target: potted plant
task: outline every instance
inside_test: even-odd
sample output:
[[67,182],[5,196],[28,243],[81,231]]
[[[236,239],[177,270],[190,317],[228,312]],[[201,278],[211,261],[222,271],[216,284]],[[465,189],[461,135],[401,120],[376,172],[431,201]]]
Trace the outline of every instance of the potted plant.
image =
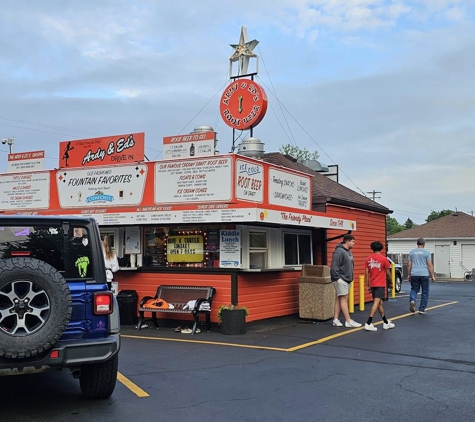
[[227,305],[221,305],[218,310],[218,320],[221,325],[221,330],[222,334],[232,335],[241,334],[245,334],[246,330],[246,318],[249,314],[248,309],[244,306],[240,306],[232,304]]

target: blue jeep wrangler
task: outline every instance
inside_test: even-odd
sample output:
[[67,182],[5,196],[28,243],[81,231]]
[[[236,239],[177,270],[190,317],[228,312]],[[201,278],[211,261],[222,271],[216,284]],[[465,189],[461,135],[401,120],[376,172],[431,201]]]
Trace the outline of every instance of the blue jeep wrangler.
[[107,398],[113,393],[116,384],[120,343],[120,331],[119,312],[116,299],[108,288],[98,226],[92,218],[24,216],[0,216],[0,375],[16,375],[68,368],[74,377],[78,378],[83,395],[89,398]]

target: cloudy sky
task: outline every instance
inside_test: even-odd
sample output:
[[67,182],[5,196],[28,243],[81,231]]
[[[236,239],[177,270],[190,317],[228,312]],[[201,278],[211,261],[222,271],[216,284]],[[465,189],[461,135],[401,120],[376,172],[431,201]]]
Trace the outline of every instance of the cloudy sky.
[[[14,137],[14,152],[46,150],[46,169],[58,166],[59,142],[145,131],[146,155],[150,160],[162,159],[162,137],[191,132],[197,126],[210,125],[218,132],[220,153],[231,151],[233,133],[218,114],[220,94],[229,82],[229,61],[243,25],[248,29],[249,40],[258,39],[259,71],[257,80],[266,90],[269,102],[266,118],[253,131],[265,144],[266,152],[277,151],[286,143],[318,152],[320,162],[339,165],[341,183],[372,198],[374,190],[377,201],[395,211],[393,215],[401,224],[408,218],[421,224],[432,210],[457,209],[471,214],[475,209],[475,0],[269,0],[232,2],[215,0],[185,1],[65,0],[2,2],[0,17],[0,138]],[[0,143],[0,172],[6,172],[8,146]]]

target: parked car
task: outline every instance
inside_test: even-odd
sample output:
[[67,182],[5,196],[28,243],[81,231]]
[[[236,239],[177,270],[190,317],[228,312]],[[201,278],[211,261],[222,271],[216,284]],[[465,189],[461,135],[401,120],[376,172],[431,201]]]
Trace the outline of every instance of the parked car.
[[116,384],[120,343],[120,326],[117,300],[107,286],[105,267],[98,226],[93,218],[22,216],[0,216],[0,375],[28,374],[50,370],[69,369],[74,378],[78,378],[82,394],[89,398],[107,398],[113,393]]
[[391,264],[394,263],[395,265],[395,289],[396,293],[399,293],[401,291],[402,285],[402,268],[401,264],[396,263],[389,258],[388,259]]

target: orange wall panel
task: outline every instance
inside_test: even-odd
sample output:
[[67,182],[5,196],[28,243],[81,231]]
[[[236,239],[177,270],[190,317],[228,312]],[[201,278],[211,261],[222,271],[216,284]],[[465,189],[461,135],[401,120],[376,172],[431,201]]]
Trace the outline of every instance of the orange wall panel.
[[[351,219],[355,221],[357,230],[352,232],[355,237],[355,245],[352,251],[354,258],[355,267],[354,274],[354,289],[355,305],[359,304],[360,300],[359,289],[359,276],[364,274],[364,263],[366,259],[372,252],[370,248],[371,242],[379,240],[386,246],[386,215],[374,212],[347,208],[329,205],[327,208],[327,214],[344,219]],[[327,261],[330,266],[332,254],[337,244],[341,242],[341,238],[327,243]],[[341,230],[327,230],[327,238],[331,238],[343,234]],[[364,288],[365,293],[364,298],[365,302],[372,301],[371,294]]]

